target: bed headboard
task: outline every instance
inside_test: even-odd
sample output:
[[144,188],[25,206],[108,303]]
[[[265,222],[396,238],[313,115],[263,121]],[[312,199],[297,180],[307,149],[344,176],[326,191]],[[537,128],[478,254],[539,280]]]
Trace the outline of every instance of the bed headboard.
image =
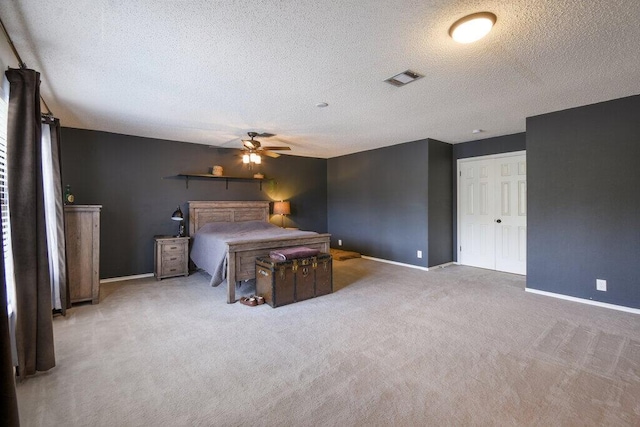
[[269,221],[269,201],[189,201],[189,236],[193,236],[198,229],[204,225],[211,222],[232,222],[255,221]]

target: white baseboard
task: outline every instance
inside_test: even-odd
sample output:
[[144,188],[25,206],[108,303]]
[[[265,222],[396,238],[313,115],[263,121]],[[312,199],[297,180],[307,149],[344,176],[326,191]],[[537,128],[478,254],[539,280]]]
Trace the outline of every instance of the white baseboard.
[[144,274],[136,275],[110,278],[100,280],[100,283],[106,283],[122,281],[138,279],[145,278],[153,277],[155,275],[152,273],[148,273]]
[[640,314],[640,309],[638,309],[607,303],[596,301],[554,293],[530,288],[525,288],[525,291],[528,292],[570,301],[601,307],[635,314]]
[[423,267],[409,264],[392,261],[383,259],[366,256],[365,257],[364,255],[360,257],[362,258],[375,261],[380,262],[396,265],[406,267],[417,269],[424,271],[429,271],[428,267]]

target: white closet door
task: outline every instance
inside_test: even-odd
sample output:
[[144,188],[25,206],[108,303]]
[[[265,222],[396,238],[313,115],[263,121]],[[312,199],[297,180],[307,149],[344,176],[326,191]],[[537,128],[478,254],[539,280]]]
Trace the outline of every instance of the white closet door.
[[495,251],[494,202],[493,164],[492,160],[478,161],[461,163],[460,189],[459,190],[461,223],[459,241],[459,262],[465,265],[495,269]]
[[496,192],[497,205],[495,214],[496,218],[496,270],[526,275],[526,244],[527,232],[526,223],[527,207],[526,172],[526,156],[522,156],[501,158],[495,160],[497,185]]
[[459,215],[458,260],[460,264],[526,275],[526,154],[521,155],[493,156],[459,161]]

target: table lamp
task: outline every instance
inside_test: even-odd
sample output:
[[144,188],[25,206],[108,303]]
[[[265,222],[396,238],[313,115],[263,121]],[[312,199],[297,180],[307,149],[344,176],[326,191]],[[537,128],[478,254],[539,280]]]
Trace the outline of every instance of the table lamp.
[[177,209],[173,212],[171,219],[176,221],[180,221],[180,223],[177,237],[184,237],[185,228],[184,227],[184,216],[179,205],[178,205]]
[[281,215],[282,219],[282,228],[284,228],[284,216],[290,214],[290,202],[288,201],[281,201],[277,202],[274,202],[273,213],[276,215]]

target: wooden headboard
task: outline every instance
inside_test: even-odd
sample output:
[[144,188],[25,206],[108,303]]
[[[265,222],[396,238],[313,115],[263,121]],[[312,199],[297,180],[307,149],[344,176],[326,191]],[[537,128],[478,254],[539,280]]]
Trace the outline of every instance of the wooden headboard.
[[215,222],[232,222],[255,221],[262,221],[269,222],[269,201],[189,201],[189,236],[193,236],[198,229],[208,223]]

